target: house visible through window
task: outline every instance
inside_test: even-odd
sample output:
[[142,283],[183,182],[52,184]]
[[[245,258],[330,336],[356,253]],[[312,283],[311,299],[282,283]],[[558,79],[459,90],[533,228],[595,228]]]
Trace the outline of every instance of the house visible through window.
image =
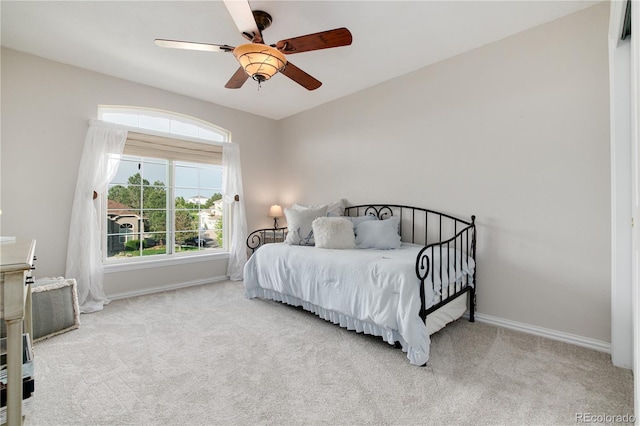
[[185,256],[210,252],[225,251],[226,230],[228,226],[222,199],[222,147],[220,143],[228,140],[228,133],[216,127],[196,120],[163,112],[107,107],[101,107],[99,116],[105,121],[112,121],[131,127],[138,124],[136,131],[129,131],[123,154],[112,160],[119,160],[117,171],[109,185],[105,201],[104,235],[106,259],[114,261],[145,257]]

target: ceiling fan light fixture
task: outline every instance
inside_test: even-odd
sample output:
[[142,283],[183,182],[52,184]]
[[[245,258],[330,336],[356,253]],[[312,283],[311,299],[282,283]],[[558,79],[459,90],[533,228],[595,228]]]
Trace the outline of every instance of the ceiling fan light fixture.
[[278,72],[283,70],[287,63],[286,56],[276,49],[267,45],[263,44],[250,43],[241,45],[232,50],[234,55],[248,76],[260,83],[269,79]]

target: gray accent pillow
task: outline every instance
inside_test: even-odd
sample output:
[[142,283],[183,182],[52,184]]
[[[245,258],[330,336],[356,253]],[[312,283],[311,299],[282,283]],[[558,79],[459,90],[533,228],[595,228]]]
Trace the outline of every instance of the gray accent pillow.
[[391,249],[395,249],[401,247],[401,238],[398,232],[399,226],[399,220],[396,216],[385,220],[367,221],[363,221],[357,225],[356,234],[356,244],[358,248]]
[[372,215],[367,215],[363,216],[358,216],[350,217],[344,216],[352,222],[353,226],[354,235],[357,236],[357,228],[359,224],[365,221],[375,221],[379,219],[376,216]]

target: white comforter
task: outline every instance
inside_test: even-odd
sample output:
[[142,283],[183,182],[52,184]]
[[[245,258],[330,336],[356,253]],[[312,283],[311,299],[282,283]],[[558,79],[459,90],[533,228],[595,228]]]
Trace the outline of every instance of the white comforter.
[[[261,247],[251,257],[244,268],[245,295],[250,298],[258,297],[280,301],[299,306],[346,328],[379,336],[389,343],[400,342],[410,362],[420,366],[428,361],[430,340],[424,323],[419,316],[420,304],[420,283],[415,272],[416,257],[422,246],[403,243],[399,249],[391,250],[360,249],[346,250],[337,250],[281,244],[268,244]],[[460,281],[466,273],[472,274],[474,265],[468,265],[463,261],[463,269],[456,274],[455,280]],[[427,309],[438,297],[427,284]],[[439,274],[436,270],[436,293],[439,293]],[[439,258],[433,263],[439,266]],[[443,282],[449,281],[445,274]],[[432,282],[429,276],[426,283]]]

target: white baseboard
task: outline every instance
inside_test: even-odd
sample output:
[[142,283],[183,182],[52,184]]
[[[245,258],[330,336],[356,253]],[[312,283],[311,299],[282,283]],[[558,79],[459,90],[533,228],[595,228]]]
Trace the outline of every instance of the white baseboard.
[[[513,321],[478,313],[475,313],[475,319],[476,321],[538,336],[579,346],[611,354],[611,347],[610,343],[577,335],[527,324]],[[468,311],[464,316],[468,319]]]
[[[611,347],[610,343],[577,335],[509,320],[480,313],[476,313],[475,316],[476,321],[538,336],[579,346],[611,354]],[[199,285],[208,284],[228,280],[228,276],[216,277],[179,283],[164,286],[107,295],[108,299],[115,300],[167,291]],[[468,319],[469,313],[465,312],[464,317]]]
[[107,294],[107,298],[111,300],[115,300],[139,296],[162,292],[172,290],[194,286],[213,283],[228,280],[230,276],[221,276],[219,277],[215,277],[178,283],[158,287],[154,287],[140,290],[136,290],[113,294]]

